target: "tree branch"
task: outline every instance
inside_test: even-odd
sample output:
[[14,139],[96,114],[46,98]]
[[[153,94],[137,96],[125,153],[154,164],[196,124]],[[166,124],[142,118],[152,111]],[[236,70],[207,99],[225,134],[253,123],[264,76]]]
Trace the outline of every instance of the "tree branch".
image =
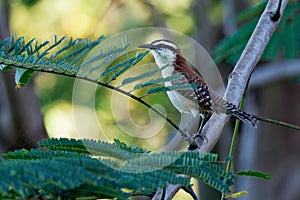
[[[280,18],[276,21],[272,18],[275,12],[277,11],[279,2],[276,0],[269,0],[267,5],[259,20],[257,25],[248,42],[241,56],[229,77],[229,81],[224,97],[227,100],[237,105],[240,101],[249,79],[256,65],[260,59],[262,54],[272,35],[278,25]],[[198,137],[195,141],[198,147],[197,151],[204,152],[209,152],[214,146],[218,140],[220,136],[224,126],[228,120],[230,118],[224,114],[213,114],[211,118],[206,125],[203,132],[206,133],[207,142],[202,139]],[[168,185],[164,199],[167,200],[172,199],[178,190],[178,186],[174,186]],[[287,4],[288,0],[283,0],[281,3],[280,13],[284,13],[283,12]]]
[[270,63],[261,66],[260,65],[258,69],[253,72],[249,85],[250,88],[254,88],[262,86],[268,84],[297,77],[300,75],[300,67],[299,69],[300,63],[300,59],[295,59],[291,60],[287,60]]
[[[248,42],[241,56],[229,77],[228,85],[225,93],[224,98],[230,102],[237,105],[240,101],[244,90],[253,70],[260,59],[263,53],[265,48],[268,43],[280,20],[275,21],[271,18],[276,10],[277,12],[279,2],[276,0],[269,0],[267,5],[259,20],[257,25]],[[219,115],[214,113],[213,115],[207,124],[204,128],[204,132],[206,133],[207,141],[203,142],[202,138],[197,138],[196,142],[198,147],[198,151],[203,152],[209,152],[214,146],[218,140],[220,136],[224,126],[230,117],[223,114]],[[283,12],[287,4],[288,0],[283,0],[280,9],[280,13],[284,13]]]
[[[181,187],[181,185],[172,185],[170,184],[166,187],[165,192],[166,190],[165,194],[163,193],[163,189],[161,189],[157,190],[153,198],[151,199],[154,200],[171,200],[180,189]],[[163,198],[164,194],[166,196]]]

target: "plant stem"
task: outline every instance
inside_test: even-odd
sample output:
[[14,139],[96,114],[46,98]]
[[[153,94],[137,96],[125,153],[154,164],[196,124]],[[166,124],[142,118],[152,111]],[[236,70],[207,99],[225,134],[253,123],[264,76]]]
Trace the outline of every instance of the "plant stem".
[[290,128],[295,130],[299,130],[300,132],[300,127],[296,125],[284,122],[271,119],[267,118],[266,118],[259,116],[254,115],[256,119],[258,119],[260,121],[266,122],[272,124],[278,125],[284,127]]
[[[230,171],[232,164],[232,160],[236,143],[237,138],[239,130],[241,120],[237,119],[236,120],[235,125],[232,138],[229,152],[228,157],[229,159],[226,165],[226,170],[224,170],[228,173]],[[239,107],[241,109],[244,105],[245,97],[248,86],[248,83],[247,85],[243,95],[242,100]],[[222,195],[221,200],[223,200],[225,196],[225,193],[222,193]]]

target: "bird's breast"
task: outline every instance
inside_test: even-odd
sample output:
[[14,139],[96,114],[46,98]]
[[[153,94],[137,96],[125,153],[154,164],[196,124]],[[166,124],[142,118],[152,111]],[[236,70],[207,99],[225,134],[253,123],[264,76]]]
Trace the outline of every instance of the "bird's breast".
[[175,70],[172,66],[168,66],[168,67],[162,70],[161,73],[163,78],[166,78],[170,76],[175,74]]

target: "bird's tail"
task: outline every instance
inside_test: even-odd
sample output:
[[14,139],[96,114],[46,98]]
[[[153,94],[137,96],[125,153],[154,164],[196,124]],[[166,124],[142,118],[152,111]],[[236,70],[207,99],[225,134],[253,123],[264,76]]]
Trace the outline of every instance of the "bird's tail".
[[250,124],[256,128],[258,123],[258,121],[255,116],[254,116],[243,111],[242,111],[234,105],[231,103],[227,103],[226,108],[227,112],[228,111],[234,116],[245,122]]

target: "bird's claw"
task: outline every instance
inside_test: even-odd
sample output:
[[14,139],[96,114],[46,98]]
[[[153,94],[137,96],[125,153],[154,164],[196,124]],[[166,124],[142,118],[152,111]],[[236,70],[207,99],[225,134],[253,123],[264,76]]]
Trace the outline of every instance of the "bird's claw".
[[198,132],[193,136],[193,140],[190,144],[188,148],[188,150],[195,150],[200,147],[198,146],[196,141],[194,141],[198,138],[200,138],[202,141],[207,142],[208,140],[205,134],[203,134]]
[[197,138],[201,138],[201,140],[207,142],[208,140],[205,134],[199,133],[198,132],[193,136],[193,140],[196,140]]

